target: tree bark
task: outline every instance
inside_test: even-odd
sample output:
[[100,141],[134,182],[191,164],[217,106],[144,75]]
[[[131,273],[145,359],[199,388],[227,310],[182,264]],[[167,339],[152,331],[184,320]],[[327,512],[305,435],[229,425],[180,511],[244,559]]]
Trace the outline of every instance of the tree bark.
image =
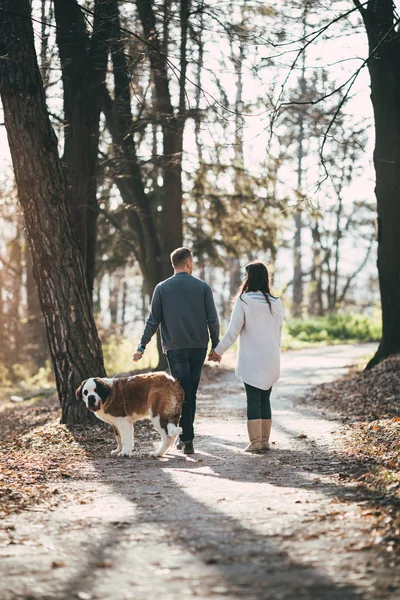
[[11,296],[9,299],[8,319],[10,327],[11,338],[13,342],[14,361],[19,362],[22,352],[21,317],[21,297],[23,270],[22,265],[22,224],[18,222],[16,237],[9,244],[9,259],[15,270],[15,276],[13,279],[13,284],[11,290]]
[[[293,317],[302,317],[304,296],[303,289],[302,243],[302,231],[303,227],[302,210],[302,205],[297,211],[294,218],[294,223],[295,231],[293,245],[293,264],[294,268],[293,275]],[[304,146],[305,142],[304,123],[304,113],[300,105],[298,115],[298,123],[299,129],[297,139],[297,183],[298,201],[302,203],[302,197],[304,161]],[[301,73],[299,82],[300,86],[301,98],[304,99],[306,95],[305,62],[306,58],[306,52],[303,48]],[[303,14],[303,39],[306,40],[307,28],[308,4],[306,1]]]
[[198,270],[200,279],[204,279],[205,259],[205,244],[204,242],[206,237],[203,226],[202,202],[204,196],[206,177],[206,165],[203,156],[203,152],[201,136],[201,122],[199,117],[202,83],[202,76],[204,60],[204,44],[203,40],[204,16],[204,0],[201,0],[197,10],[199,22],[197,33],[192,28],[192,37],[198,48],[196,72],[195,107],[194,132],[198,164],[196,174],[194,178],[192,190],[192,197],[195,201],[196,224],[194,230],[194,245]]
[[92,297],[95,269],[97,222],[99,212],[96,195],[97,191],[97,168],[100,116],[104,99],[102,92],[106,74],[108,55],[108,46],[106,42],[110,34],[110,0],[96,0],[94,9],[93,32],[90,39],[86,31],[84,16],[76,0],[54,0],[55,14],[57,27],[56,37],[61,63],[64,94],[64,146],[63,163],[67,187],[67,194],[73,225],[78,236],[84,262],[89,293]]
[[187,60],[186,55],[187,33],[189,13],[189,0],[181,0],[180,7],[181,38],[180,53],[179,100],[178,114],[175,116],[171,100],[169,85],[167,57],[162,51],[155,20],[152,3],[147,0],[137,0],[137,6],[145,37],[150,43],[148,50],[152,79],[154,83],[157,114],[162,123],[163,143],[163,202],[162,219],[163,223],[162,258],[162,270],[163,278],[170,276],[172,271],[169,255],[176,248],[182,246],[183,242],[182,207],[182,165],[183,135],[185,119],[185,88]]
[[27,319],[28,339],[32,358],[35,364],[38,368],[43,366],[48,356],[48,348],[45,324],[40,305],[37,286],[33,274],[33,264],[28,239],[25,248],[26,289],[27,307]]
[[[6,319],[6,315],[4,309],[4,304],[2,295],[0,292],[0,338],[3,340],[7,340]],[[7,352],[4,344],[0,344],[0,365],[6,365],[5,356]],[[3,289],[4,270],[0,268],[0,291]],[[5,373],[3,368],[0,368],[0,377],[1,379]]]
[[[163,158],[162,223],[158,223],[157,215],[146,193],[140,166],[138,162],[133,127],[130,84],[124,44],[121,38],[118,7],[116,1],[112,1],[112,16],[113,26],[110,42],[114,81],[114,100],[104,89],[105,99],[104,109],[108,128],[112,136],[115,159],[115,182],[119,189],[123,202],[132,208],[128,213],[128,222],[135,235],[137,248],[136,254],[144,279],[146,295],[151,296],[157,283],[173,274],[169,256],[171,251],[182,244],[182,187],[181,183],[183,130],[184,122],[180,115],[184,110],[184,93],[181,89],[184,85],[186,68],[187,2],[183,2],[184,6],[180,14],[186,18],[182,26],[181,55],[185,57],[183,61],[180,87],[179,116],[175,118],[169,95],[166,57],[157,46],[157,52],[153,47],[157,40],[151,39],[150,59],[152,80],[154,84],[154,95],[158,116],[162,123],[163,141]],[[139,15],[144,18],[146,23],[153,22],[155,31],[154,17],[151,3],[138,3]],[[166,368],[166,363],[158,336],[159,368]],[[150,35],[151,27],[144,30]]]
[[338,297],[339,275],[340,244],[342,236],[342,232],[340,224],[342,212],[343,204],[341,194],[337,194],[338,202],[336,212],[336,227],[334,245],[334,260],[333,283],[333,290],[332,297],[329,303],[329,310],[332,312],[338,309]]
[[95,375],[104,376],[105,372],[100,343],[93,318],[78,241],[69,216],[65,183],[57,149],[57,140],[49,120],[35,49],[29,0],[20,0],[18,13],[12,0],[4,0],[0,14],[0,93],[4,110],[4,116],[20,201],[24,213],[27,235],[32,254],[34,275],[38,288],[41,307],[44,315],[50,352],[55,373],[58,393],[62,408],[62,422],[71,424],[88,422],[94,420],[82,402],[78,402],[75,397],[75,390],[84,378]]
[[356,2],[364,21],[369,41],[369,51],[374,55],[367,61],[371,80],[371,99],[373,107],[375,123],[375,137],[374,164],[376,175],[376,185],[375,190],[377,202],[378,222],[378,256],[377,261],[382,309],[382,337],[377,352],[366,368],[371,368],[386,357],[400,352],[400,210],[399,206],[400,186],[400,63],[400,39],[395,23],[394,5],[391,0],[377,0],[369,2],[365,9]]
[[[310,316],[322,316],[324,313],[322,279],[322,265],[323,261],[321,257],[321,240],[318,217],[316,217],[313,225],[311,225],[312,243],[312,263],[310,271],[310,287],[309,294],[308,311]],[[329,303],[329,291],[330,287],[328,283],[327,295]]]
[[113,67],[114,89],[114,101],[103,87],[104,101],[104,109],[108,128],[113,139],[114,156],[115,182],[119,190],[124,203],[132,208],[128,212],[128,222],[135,235],[137,249],[136,254],[145,282],[146,292],[151,295],[156,285],[162,279],[161,258],[161,247],[155,215],[145,191],[141,170],[138,162],[135,142],[132,129],[133,118],[131,104],[131,93],[125,49],[121,36],[118,7],[116,0],[112,0],[112,28],[109,42]]

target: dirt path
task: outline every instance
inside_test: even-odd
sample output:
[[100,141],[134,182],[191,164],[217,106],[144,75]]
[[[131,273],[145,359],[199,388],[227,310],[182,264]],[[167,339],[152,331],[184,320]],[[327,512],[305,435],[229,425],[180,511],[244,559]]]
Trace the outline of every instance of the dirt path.
[[107,456],[110,448],[64,483],[63,490],[69,498],[52,511],[39,507],[7,519],[8,531],[0,538],[1,599],[67,599],[96,600],[149,599],[159,596],[166,600],[189,598],[224,598],[345,600],[356,599],[400,598],[400,579],[371,544],[371,522],[360,514],[365,507],[352,486],[340,479],[342,464],[337,454],[340,441],[334,434],[336,423],[293,404],[292,400],[311,385],[340,376],[352,361],[370,352],[370,347],[359,345],[287,353],[284,357],[283,376],[273,395],[273,450],[265,455],[247,455],[240,452],[245,443],[244,397],[241,386],[231,372],[223,372],[214,382],[201,386],[197,424],[196,455],[187,458],[178,453],[157,461],[145,455],[149,448],[138,449],[133,459],[114,459]]

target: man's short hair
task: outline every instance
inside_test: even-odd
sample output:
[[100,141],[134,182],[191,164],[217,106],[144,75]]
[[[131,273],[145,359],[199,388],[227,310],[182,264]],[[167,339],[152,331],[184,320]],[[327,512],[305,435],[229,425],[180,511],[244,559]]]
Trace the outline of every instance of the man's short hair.
[[190,249],[186,247],[183,247],[175,249],[170,256],[173,267],[179,267],[184,265],[187,260],[192,259],[193,259],[192,253]]

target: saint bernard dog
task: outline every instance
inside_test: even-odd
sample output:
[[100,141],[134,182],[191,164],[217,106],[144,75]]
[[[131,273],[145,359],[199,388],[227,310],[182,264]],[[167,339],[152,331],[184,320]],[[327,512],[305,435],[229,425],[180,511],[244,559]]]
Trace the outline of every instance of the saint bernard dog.
[[99,419],[112,425],[116,436],[117,448],[110,453],[119,456],[130,456],[134,447],[133,432],[133,423],[139,419],[149,418],[161,436],[163,442],[158,450],[151,455],[155,457],[161,457],[166,453],[182,430],[178,425],[180,420],[184,395],[184,391],[177,380],[163,372],[157,372],[116,379],[106,378],[90,378],[82,382],[76,392],[77,399],[84,401],[89,411],[94,412]]

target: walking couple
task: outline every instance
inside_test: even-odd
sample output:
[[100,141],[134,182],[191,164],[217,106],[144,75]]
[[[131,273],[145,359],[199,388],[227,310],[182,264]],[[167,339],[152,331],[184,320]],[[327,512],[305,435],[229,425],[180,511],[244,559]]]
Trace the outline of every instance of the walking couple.
[[282,302],[270,293],[268,268],[259,260],[246,265],[246,275],[235,302],[228,330],[220,342],[219,337],[219,322],[211,288],[207,283],[192,276],[193,266],[193,257],[190,249],[183,247],[171,252],[171,260],[175,275],[155,286],[150,311],[141,340],[133,359],[137,361],[141,358],[149,341],[161,325],[162,346],[166,352],[171,374],[180,382],[185,394],[180,424],[182,432],[178,446],[186,454],[193,454],[194,424],[197,391],[210,337],[212,346],[207,360],[220,362],[223,354],[239,338],[239,349],[235,374],[244,382],[247,398],[247,424],[250,443],[244,451],[256,453],[268,450],[271,425],[271,414],[270,397],[272,386],[279,378],[280,366],[280,345],[283,317]]

